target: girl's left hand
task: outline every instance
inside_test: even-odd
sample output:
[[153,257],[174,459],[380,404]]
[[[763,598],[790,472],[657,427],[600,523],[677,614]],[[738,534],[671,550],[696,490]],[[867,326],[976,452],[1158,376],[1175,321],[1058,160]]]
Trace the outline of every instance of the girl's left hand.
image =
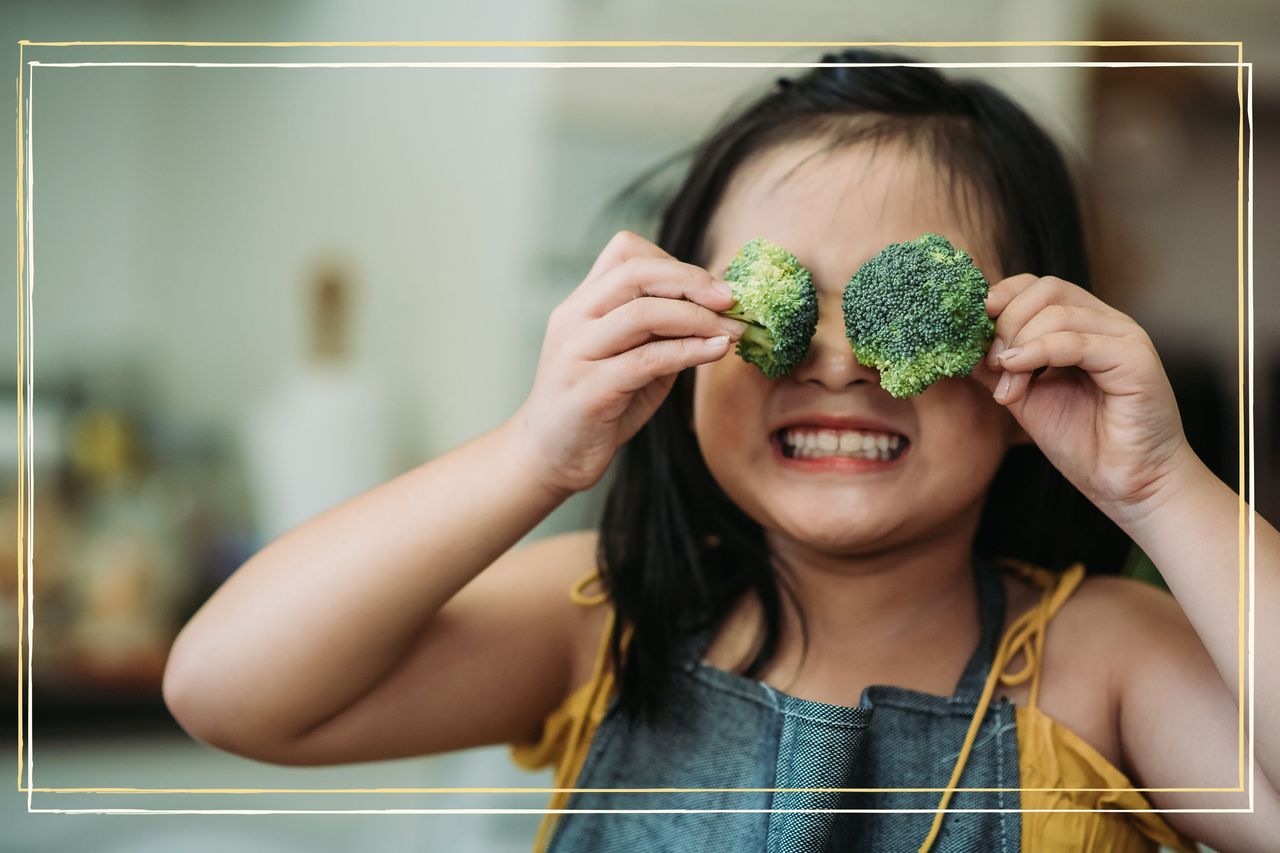
[[1055,278],[1026,274],[1009,277],[992,286],[986,301],[988,315],[995,319],[995,342],[970,375],[994,393],[995,400],[1008,408],[1023,429],[1056,468],[1092,502],[1118,522],[1142,511],[1194,456],[1187,443],[1171,386],[1152,342],[1137,322],[1077,285]]

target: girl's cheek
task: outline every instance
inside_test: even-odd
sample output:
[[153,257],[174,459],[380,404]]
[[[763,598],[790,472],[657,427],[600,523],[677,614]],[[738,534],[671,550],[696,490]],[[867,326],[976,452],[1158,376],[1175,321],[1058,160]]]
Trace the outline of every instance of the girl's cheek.
[[702,439],[721,435],[724,429],[725,409],[732,404],[732,400],[724,391],[725,384],[719,362],[697,366],[693,396],[693,407],[694,429]]
[[756,367],[743,361],[732,353],[716,362],[696,367],[693,403],[695,429],[704,440],[715,440],[722,449],[735,447],[746,450],[743,439],[748,438],[746,432],[757,428],[764,414],[767,388],[762,390],[760,385],[771,381],[759,375]]
[[[1004,431],[998,417],[1010,413],[990,410],[986,397],[974,390],[982,391],[978,383],[968,377],[950,377],[937,381],[915,399],[915,417],[920,445],[917,449],[926,453],[935,448],[958,470],[973,465],[985,467],[988,454],[1002,455],[1004,449],[999,445]],[[958,457],[953,451],[954,447],[965,447],[968,451]]]

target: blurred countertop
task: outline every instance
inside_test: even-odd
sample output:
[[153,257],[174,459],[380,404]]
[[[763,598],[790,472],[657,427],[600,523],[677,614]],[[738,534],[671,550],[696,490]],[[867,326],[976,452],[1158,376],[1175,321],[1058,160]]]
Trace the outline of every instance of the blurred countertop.
[[[512,794],[284,793],[235,794],[41,793],[38,788],[309,788],[549,787],[550,773],[530,773],[512,765],[503,746],[469,750],[440,756],[320,768],[296,768],[259,763],[215,750],[189,738],[157,734],[42,738],[36,730],[33,809],[232,809],[375,810],[425,808],[545,808],[547,793]],[[276,853],[311,851],[393,850],[522,853],[531,849],[540,814],[28,814],[25,792],[6,796],[2,815],[5,850],[26,853],[79,850],[139,853],[154,851]],[[16,772],[16,740],[0,754],[5,766]]]

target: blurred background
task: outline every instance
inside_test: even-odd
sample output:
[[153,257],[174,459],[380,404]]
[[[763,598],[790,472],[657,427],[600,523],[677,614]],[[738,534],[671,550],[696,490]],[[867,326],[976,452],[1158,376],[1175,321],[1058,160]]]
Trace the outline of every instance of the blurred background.
[[[303,519],[477,436],[507,419],[528,392],[549,311],[577,285],[610,235],[625,226],[653,235],[643,211],[609,209],[608,202],[628,181],[703,135],[730,105],[773,84],[773,69],[266,69],[40,67],[34,74],[34,389],[35,787],[312,788],[549,785],[550,775],[516,770],[501,747],[428,758],[331,768],[282,768],[241,759],[191,741],[165,712],[158,685],[171,639],[203,600],[259,547]],[[5,3],[0,24],[4,67],[18,68],[17,40],[777,39],[798,40],[1240,40],[1255,67],[1256,234],[1275,234],[1278,141],[1265,131],[1279,112],[1280,34],[1262,0],[1200,4],[1185,0],[984,0],[962,5],[852,2],[737,3],[728,21],[720,4],[539,0],[439,8],[405,3]],[[1052,69],[955,71],[996,81],[1043,121],[1064,145],[1086,192],[1099,295],[1143,324],[1161,352],[1195,449],[1232,487],[1239,487],[1236,244],[1237,101],[1235,68]],[[503,851],[529,849],[539,816],[186,816],[179,820],[26,815],[23,796],[5,796],[5,850],[74,850],[198,850],[398,849]],[[226,49],[30,47],[25,58],[53,61],[619,60],[817,61],[822,48],[502,49]],[[35,793],[36,808],[542,808],[546,795],[190,794]],[[1280,370],[1277,244],[1261,238],[1256,245],[1257,502],[1264,517],[1279,519],[1276,410]],[[1233,49],[916,49],[921,60],[1234,60]],[[0,456],[8,486],[0,497],[0,565],[17,566],[17,456]],[[595,525],[605,482],[556,510],[528,538]],[[0,582],[0,647],[12,673],[17,660],[17,572]],[[18,447],[15,371],[0,383],[0,430]],[[14,268],[14,242],[0,240],[0,268]],[[13,304],[0,299],[0,321],[16,329]],[[0,755],[17,767],[14,741]]]

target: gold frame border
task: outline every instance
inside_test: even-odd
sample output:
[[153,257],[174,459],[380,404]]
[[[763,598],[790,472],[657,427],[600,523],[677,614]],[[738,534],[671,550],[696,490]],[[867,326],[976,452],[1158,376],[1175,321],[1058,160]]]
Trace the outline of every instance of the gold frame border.
[[[142,41],[36,41],[21,39],[19,44],[19,70],[16,86],[17,233],[18,417],[19,458],[18,521],[18,742],[17,787],[19,792],[140,794],[189,793],[243,794],[254,793],[592,793],[805,792],[943,792],[946,788],[686,788],[619,789],[569,788],[436,788],[266,789],[201,788],[186,789],[24,787],[24,677],[25,646],[26,484],[31,472],[26,469],[24,389],[26,333],[24,293],[25,249],[23,120],[25,47],[116,46],[249,47],[848,47],[871,46],[910,47],[999,47],[1040,46],[1097,47],[1235,46],[1237,55],[1237,96],[1239,107],[1237,178],[1237,263],[1238,375],[1244,379],[1244,122],[1243,41],[970,41],[948,42],[912,41],[535,41],[518,40],[430,41],[339,41],[269,42]],[[1239,577],[1239,784],[1232,788],[954,788],[956,792],[1040,791],[1244,792],[1245,574],[1246,529],[1244,396],[1243,385],[1238,399],[1240,572]]]

